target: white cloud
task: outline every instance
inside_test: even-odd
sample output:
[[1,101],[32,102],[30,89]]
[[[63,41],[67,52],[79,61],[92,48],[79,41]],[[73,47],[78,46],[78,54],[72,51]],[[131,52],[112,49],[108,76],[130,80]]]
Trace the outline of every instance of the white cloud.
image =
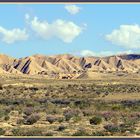
[[116,45],[121,46],[127,48],[131,48],[135,49],[136,48],[140,48],[140,26],[138,25],[121,25],[119,29],[116,29],[112,31],[112,33],[106,35],[105,38],[109,41]]
[[95,52],[88,50],[82,50],[80,53],[80,55],[85,56],[95,56],[97,54]]
[[78,13],[79,11],[80,13],[81,8],[75,5],[66,5],[65,8],[69,13],[73,15]]
[[8,44],[11,44],[17,41],[21,41],[29,39],[28,38],[28,34],[27,34],[25,29],[22,30],[18,28],[15,28],[11,30],[8,30],[0,26],[0,39],[4,42]]
[[47,40],[53,37],[56,37],[60,39],[64,42],[66,43],[70,43],[78,36],[79,36],[82,31],[82,27],[81,27],[77,25],[71,21],[67,21],[60,19],[57,20],[51,23],[49,23],[46,21],[39,21],[37,17],[34,17],[32,21],[31,20],[30,25],[33,31],[37,33],[38,36],[46,40]]
[[27,12],[25,15],[25,19],[28,21],[30,18],[30,16]]
[[122,51],[116,52],[108,51],[96,52],[89,50],[82,50],[80,53],[81,56],[94,56],[98,57],[109,56],[114,55],[125,54],[129,54],[134,52],[132,50]]
[[128,51],[118,52],[116,53],[118,54],[130,54],[135,53],[131,50],[126,50]]

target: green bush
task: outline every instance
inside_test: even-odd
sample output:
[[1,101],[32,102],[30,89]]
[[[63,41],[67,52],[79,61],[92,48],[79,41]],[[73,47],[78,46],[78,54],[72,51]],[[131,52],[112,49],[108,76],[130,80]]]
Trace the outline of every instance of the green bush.
[[71,136],[89,136],[89,132],[88,134],[84,129],[80,129]]
[[53,132],[48,132],[44,135],[47,136],[53,136]]
[[25,120],[24,124],[31,125],[37,122],[40,118],[41,117],[37,114],[33,114],[31,115]]
[[91,110],[87,109],[82,111],[84,116],[89,116],[93,115],[94,112]]
[[89,107],[90,107],[90,102],[88,102],[84,100],[79,100],[74,102],[75,106],[81,108],[79,109],[83,109]]
[[92,124],[96,125],[100,124],[102,122],[102,118],[100,116],[96,116],[90,119],[90,124],[91,124],[94,125]]
[[20,128],[14,128],[12,131],[13,135],[16,136],[23,136],[23,129],[22,132]]
[[17,121],[17,125],[18,123],[19,125],[24,124],[24,119],[18,119]]
[[4,117],[4,116],[8,114],[4,111],[6,110],[0,109],[0,118]]
[[109,134],[105,131],[95,131],[97,132],[93,132],[92,135],[93,136],[109,136]]
[[120,124],[119,128],[120,126],[120,130],[123,134],[124,133],[127,131],[132,132],[130,133],[134,133],[136,129],[134,124],[132,123],[134,122],[129,122],[129,121],[126,123]]
[[119,132],[120,132],[120,130],[119,126],[111,124],[107,125],[105,125],[104,128],[108,131],[112,133]]
[[5,134],[5,130],[2,128],[0,128],[0,135],[4,135]]
[[51,124],[55,122],[57,120],[55,116],[51,115],[50,115],[46,117],[46,121],[47,121]]
[[121,105],[119,104],[113,104],[115,105],[111,105],[113,106],[111,107],[113,111],[123,110],[122,109],[124,110],[125,108]]
[[42,130],[41,130],[37,128],[33,128],[29,129],[25,128],[14,128],[12,131],[13,135],[16,136],[42,136],[43,135]]
[[66,129],[66,127],[62,125],[58,127],[57,131],[62,131]]
[[65,110],[64,113],[64,114],[66,121],[69,121],[72,117],[76,117],[80,115],[81,113],[82,112],[78,109],[67,109],[69,110]]
[[29,107],[24,110],[24,114],[28,116],[32,114],[33,112],[33,108],[31,107]]
[[73,116],[74,123],[81,121],[82,117],[81,119],[81,116],[75,116],[74,118]]
[[3,88],[3,86],[0,82],[0,90],[4,89]]
[[7,121],[11,118],[9,116],[5,116],[4,120]]

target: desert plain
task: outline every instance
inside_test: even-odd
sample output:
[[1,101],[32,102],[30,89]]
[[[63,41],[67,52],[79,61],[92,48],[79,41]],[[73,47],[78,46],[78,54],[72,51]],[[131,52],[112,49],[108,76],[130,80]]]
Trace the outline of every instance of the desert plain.
[[133,54],[129,55],[112,56],[101,58],[89,57],[85,58],[68,55],[48,56],[36,55],[24,58],[17,59],[4,55],[0,56],[0,111],[0,136],[51,136],[60,137],[73,136],[118,136],[140,136],[140,55]]

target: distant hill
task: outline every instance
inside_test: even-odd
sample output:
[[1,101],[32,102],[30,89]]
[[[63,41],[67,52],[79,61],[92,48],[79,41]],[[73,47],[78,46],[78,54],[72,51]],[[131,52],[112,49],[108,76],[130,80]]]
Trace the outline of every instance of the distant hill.
[[69,54],[59,55],[48,56],[42,55],[39,54],[23,58],[18,59],[2,54],[0,56],[0,73],[22,74],[33,75],[47,75],[48,77],[55,78],[60,78],[69,79],[73,78],[92,77],[96,77],[94,76],[90,76],[93,74],[98,73],[103,73],[116,72],[120,71],[130,73],[140,73],[140,54],[130,54],[118,55],[103,57],[82,57],[74,56]]
[[130,60],[140,59],[140,55],[138,54],[130,54],[126,55],[121,55],[119,56],[123,59]]

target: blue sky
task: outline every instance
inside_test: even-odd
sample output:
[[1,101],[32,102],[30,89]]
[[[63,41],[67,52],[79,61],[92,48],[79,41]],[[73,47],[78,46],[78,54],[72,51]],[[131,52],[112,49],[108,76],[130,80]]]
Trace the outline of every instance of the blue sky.
[[117,54],[124,53],[140,53],[140,4],[77,4],[75,5],[61,4],[2,4],[0,6],[0,53],[6,54],[15,57],[23,57],[35,54],[43,54],[47,55],[60,54],[68,53],[76,55],[92,55],[101,56]]

